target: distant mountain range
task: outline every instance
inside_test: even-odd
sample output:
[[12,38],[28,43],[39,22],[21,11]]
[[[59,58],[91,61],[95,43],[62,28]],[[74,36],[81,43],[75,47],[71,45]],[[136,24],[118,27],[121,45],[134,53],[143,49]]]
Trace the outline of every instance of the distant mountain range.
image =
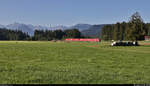
[[77,24],[68,28],[72,29],[70,28],[75,28],[79,30],[79,31],[83,31],[88,29],[93,25],[87,24]]
[[45,29],[50,30],[54,30],[59,29],[63,30],[68,28],[69,27],[61,26],[52,27],[40,26],[41,25],[36,26],[29,24],[28,24],[14,23],[12,24],[7,25],[3,26],[5,25],[0,25],[0,28],[4,28],[14,30],[20,30],[26,33],[27,33],[32,36],[34,34],[34,30],[47,30]]
[[106,24],[103,24],[99,25],[93,25],[87,29],[80,32],[85,36],[92,37],[100,37],[101,31],[101,30],[105,25]]
[[77,24],[69,27],[65,26],[60,26],[50,27],[42,26],[40,25],[36,26],[29,24],[14,23],[13,24],[5,25],[0,25],[0,28],[4,28],[14,30],[20,30],[24,32],[30,34],[28,35],[33,36],[34,35],[34,31],[37,30],[55,30],[59,29],[63,30],[76,28],[77,29],[83,34],[81,35],[92,37],[99,37],[100,35],[101,30],[102,28],[105,24],[96,25],[84,24]]

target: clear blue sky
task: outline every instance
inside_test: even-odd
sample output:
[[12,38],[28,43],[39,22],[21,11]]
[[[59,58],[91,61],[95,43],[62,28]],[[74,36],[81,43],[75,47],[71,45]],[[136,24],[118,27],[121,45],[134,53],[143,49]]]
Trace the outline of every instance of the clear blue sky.
[[115,23],[118,21],[122,22],[123,21],[128,21],[130,16],[135,12],[137,11],[140,12],[141,15],[145,22],[150,22],[150,0],[0,0],[0,24],[4,24],[4,25],[16,22],[28,24],[32,24],[36,25],[40,24],[44,25],[46,24],[59,25],[73,25],[79,23],[98,24],[106,24]]

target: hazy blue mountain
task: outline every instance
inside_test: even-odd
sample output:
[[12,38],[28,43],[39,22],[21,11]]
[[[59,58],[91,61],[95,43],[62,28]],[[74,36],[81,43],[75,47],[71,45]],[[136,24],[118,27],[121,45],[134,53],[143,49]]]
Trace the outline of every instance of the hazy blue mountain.
[[5,28],[5,26],[0,24],[0,28]]
[[45,30],[49,28],[44,26],[39,25],[38,26],[34,26],[33,29],[36,30]]
[[6,29],[17,30],[21,30],[23,32],[27,33],[32,36],[34,33],[34,29],[25,24],[15,23],[14,24],[10,24],[4,27],[8,28]]
[[34,26],[34,30],[55,30],[59,29],[64,30],[69,28],[65,26],[59,26],[49,27],[38,25],[40,26]]
[[60,26],[50,27],[49,26],[49,30],[56,30],[58,29],[65,30],[69,28],[67,26],[59,25]]
[[36,26],[29,24],[28,24],[14,23],[13,24],[5,25],[7,26],[1,25],[0,24],[0,28],[5,28],[13,30],[20,30],[26,33],[27,33],[32,36],[34,35],[34,31],[37,30],[54,30],[59,29],[64,30],[69,28],[65,26],[60,26],[50,27],[42,26],[40,25]]
[[55,30],[59,29],[63,30],[76,28],[77,29],[80,31],[81,31],[82,35],[86,36],[95,37],[99,37],[100,35],[101,30],[104,25],[105,24],[97,25],[83,24],[77,24],[73,26],[68,27],[66,26],[62,26],[64,25],[50,27],[38,25],[39,26],[35,26],[31,24],[26,24],[16,23],[12,23],[14,24],[5,25],[7,26],[1,25],[0,24],[0,28],[5,28],[14,30],[18,29],[16,30],[20,30],[24,32],[30,34],[28,35],[33,36],[34,35],[34,31],[37,30]]
[[106,24],[103,24],[99,25],[93,25],[86,30],[81,31],[82,35],[92,37],[100,37],[101,30],[104,26]]
[[61,29],[62,30],[71,29],[75,28],[80,30],[81,31],[88,29],[91,25],[87,24],[79,24],[69,27],[61,25],[52,27],[42,26],[41,25],[35,26],[31,24],[26,24],[16,23],[12,23],[14,24],[5,25],[7,26],[1,25],[0,24],[0,28],[4,28],[4,27],[8,29],[16,30],[17,29],[29,34],[29,35],[33,35],[34,34],[34,30],[54,30]]
[[80,31],[86,30],[90,28],[89,27],[93,26],[89,24],[77,24],[68,28],[71,28],[69,29],[75,28],[79,30]]
[[30,28],[32,28],[34,31],[35,26],[31,24],[26,25]]

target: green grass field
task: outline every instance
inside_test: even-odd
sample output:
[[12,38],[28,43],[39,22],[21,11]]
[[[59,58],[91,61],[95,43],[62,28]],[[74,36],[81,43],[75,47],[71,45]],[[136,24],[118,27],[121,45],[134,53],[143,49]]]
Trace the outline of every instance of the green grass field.
[[138,47],[112,47],[108,45],[111,43],[105,42],[96,43],[84,42],[72,42],[68,43],[64,42],[37,42],[31,41],[33,42],[21,41],[1,41],[0,44],[0,84],[125,84],[123,83],[130,84],[150,84],[150,42],[141,42],[141,44],[146,44]]

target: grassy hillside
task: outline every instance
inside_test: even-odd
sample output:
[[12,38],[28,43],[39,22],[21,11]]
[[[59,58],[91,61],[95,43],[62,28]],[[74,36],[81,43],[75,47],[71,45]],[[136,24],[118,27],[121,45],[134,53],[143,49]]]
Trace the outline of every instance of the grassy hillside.
[[105,42],[100,43],[78,42],[67,43],[63,42],[27,42],[7,41],[3,41],[1,42],[0,43],[0,84],[25,84],[29,83],[36,84],[66,84],[70,83],[77,84],[81,83],[84,84],[115,84],[119,84],[123,83],[134,84],[134,83],[139,84],[150,83],[150,46],[150,42],[141,42],[142,46],[136,47],[112,47],[108,45],[111,43]]

